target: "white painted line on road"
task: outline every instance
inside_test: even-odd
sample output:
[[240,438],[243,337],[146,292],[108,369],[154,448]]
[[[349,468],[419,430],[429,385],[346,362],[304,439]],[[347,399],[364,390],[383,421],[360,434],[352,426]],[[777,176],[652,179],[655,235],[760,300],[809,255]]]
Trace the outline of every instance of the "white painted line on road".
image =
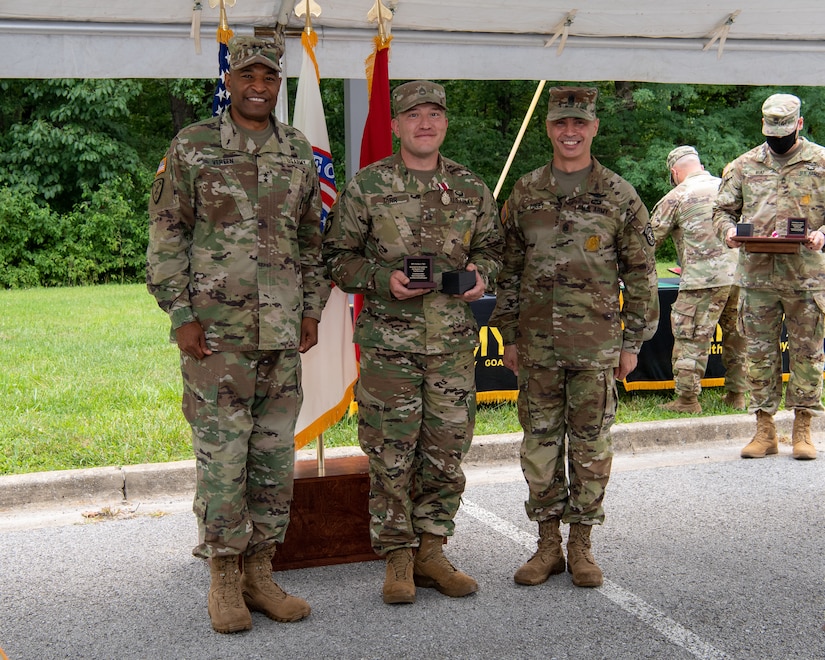
[[[643,600],[609,580],[605,580],[603,586],[594,589],[625,611],[660,633],[667,639],[700,660],[722,660],[728,657],[725,653],[705,642],[701,638]],[[536,549],[537,535],[524,532],[516,526],[477,504],[463,498],[460,511],[474,518],[506,537],[532,551]]]

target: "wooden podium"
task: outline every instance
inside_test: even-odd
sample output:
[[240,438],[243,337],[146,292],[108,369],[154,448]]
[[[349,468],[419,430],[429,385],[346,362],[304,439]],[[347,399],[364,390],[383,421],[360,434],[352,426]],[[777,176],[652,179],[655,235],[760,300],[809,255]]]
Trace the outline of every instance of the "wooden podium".
[[381,559],[371,548],[369,532],[369,479],[368,460],[366,456],[327,459],[321,476],[316,461],[304,460],[295,462],[294,489],[290,520],[284,542],[272,558],[274,571]]

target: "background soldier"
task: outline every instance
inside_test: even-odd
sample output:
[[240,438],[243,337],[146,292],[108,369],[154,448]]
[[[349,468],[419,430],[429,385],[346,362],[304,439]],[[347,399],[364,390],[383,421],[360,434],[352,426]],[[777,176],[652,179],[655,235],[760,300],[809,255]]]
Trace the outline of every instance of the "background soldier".
[[782,356],[779,348],[783,318],[788,334],[790,376],[785,394],[785,407],[795,411],[792,438],[794,459],[815,459],[817,453],[810,436],[811,415],[822,413],[821,393],[825,357],[823,351],[825,296],[825,265],[823,225],[825,221],[825,149],[799,136],[803,126],[798,97],[786,94],[773,94],[762,105],[762,129],[766,142],[740,156],[725,168],[714,214],[714,226],[719,236],[733,249],[743,243],[736,240],[736,223],[751,223],[753,236],[786,236],[789,218],[806,218],[809,234],[804,246],[792,254],[753,253],[740,249],[736,283],[740,286],[740,315],[748,353],[748,372],[751,394],[749,410],[757,415],[757,430],[753,440],[740,451],[743,458],[756,458],[779,452],[773,417],[778,409],[782,394]]
[[[147,286],[172,321],[172,336],[180,348],[184,386],[183,411],[191,426],[197,466],[197,483],[194,510],[198,520],[199,542],[193,554],[212,561],[208,607],[213,627],[222,634],[251,628],[250,608],[279,621],[295,621],[310,614],[306,601],[286,594],[273,582],[271,562],[276,542],[282,542],[288,523],[293,480],[294,430],[301,403],[299,354],[317,343],[317,326],[328,291],[320,258],[320,192],[311,146],[299,132],[277,121],[272,114],[279,93],[282,45],[249,38],[230,40],[230,70],[225,79],[233,100],[229,112],[183,129],[173,141],[157,172],[149,207],[151,223],[147,263]],[[244,555],[242,578],[239,571],[239,555]]]
[[[551,162],[518,180],[504,211],[506,244],[495,309],[488,324],[500,328],[505,345],[504,364],[517,373],[519,385],[518,410],[524,433],[520,461],[530,492],[525,507],[529,518],[539,523],[538,551],[514,574],[518,584],[535,585],[566,569],[559,521],[570,524],[566,563],[576,586],[595,587],[603,583],[603,576],[590,551],[590,526],[604,522],[602,503],[613,457],[609,431],[614,421],[617,402],[615,379],[623,379],[635,368],[642,343],[654,334],[658,319],[658,290],[653,251],[654,239],[646,208],[631,185],[591,157],[591,144],[598,130],[595,88],[559,87],[551,89],[546,126],[554,150]],[[624,284],[624,303],[620,312],[620,277]],[[565,474],[569,464],[569,484]]]
[[718,322],[723,332],[723,363],[726,370],[724,403],[738,409],[745,410],[746,372],[744,338],[737,329],[738,287],[732,286],[738,253],[728,249],[713,231],[713,207],[721,180],[706,172],[694,147],[682,145],[672,150],[666,160],[673,189],[658,202],[650,216],[657,248],[669,235],[673,236],[682,269],[677,299],[672,307],[671,322],[674,341],[672,360],[676,399],[662,408],[673,412],[701,413],[702,409],[698,399],[712,341]]
[[[495,202],[487,187],[475,174],[438,153],[447,131],[445,91],[439,84],[416,80],[397,87],[392,94],[393,114],[392,127],[401,144],[399,153],[362,169],[345,188],[331,211],[323,250],[332,279],[346,292],[365,294],[365,302],[356,324],[354,340],[361,345],[361,370],[357,394],[360,445],[369,458],[371,478],[370,501],[372,547],[388,559],[382,597],[386,603],[414,603],[416,586],[434,587],[448,596],[461,597],[477,591],[476,580],[454,568],[441,551],[445,537],[453,534],[455,516],[465,484],[460,461],[470,446],[475,418],[474,352],[479,332],[469,303],[480,298],[497,276],[502,243]],[[454,296],[431,288],[415,288],[403,266],[405,256],[431,257],[434,282],[439,283],[444,272],[458,270],[474,273],[469,291]]]

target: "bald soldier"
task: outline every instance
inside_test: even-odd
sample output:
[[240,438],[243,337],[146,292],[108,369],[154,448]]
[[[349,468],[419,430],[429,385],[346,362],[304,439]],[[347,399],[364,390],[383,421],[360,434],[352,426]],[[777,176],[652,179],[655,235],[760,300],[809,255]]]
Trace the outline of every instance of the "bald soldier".
[[662,407],[666,410],[683,413],[701,413],[702,409],[698,397],[701,392],[701,382],[706,370],[712,341],[718,324],[723,332],[723,347],[722,360],[726,370],[724,403],[736,409],[745,410],[746,372],[744,339],[737,326],[738,287],[733,284],[738,251],[728,249],[715,233],[713,226],[713,209],[721,179],[705,171],[695,147],[685,145],[674,148],[667,157],[667,167],[673,189],[656,204],[651,215],[651,223],[658,248],[669,235],[673,238],[682,268],[678,296],[671,309],[671,324],[674,341],[672,362],[676,399]]
[[230,67],[225,83],[232,96],[230,111],[183,129],[175,138],[160,165],[151,192],[146,284],[172,322],[172,338],[180,349],[184,387],[183,410],[190,425],[197,468],[194,508],[200,541],[192,553],[210,562],[209,613],[214,630],[225,634],[251,628],[251,609],[278,621],[296,621],[311,613],[305,600],[287,594],[272,580],[272,557],[288,526],[293,484],[294,431],[301,402],[299,354],[317,344],[317,325],[329,290],[320,256],[320,192],[311,146],[300,132],[277,121],[272,113],[279,93],[282,43],[239,37],[229,41]]
[[495,201],[483,181],[463,166],[439,154],[448,126],[445,88],[431,81],[412,81],[392,91],[393,130],[400,143],[400,152],[362,169],[349,183],[332,208],[322,250],[332,278],[344,291],[365,295],[364,307],[357,320],[354,339],[361,346],[361,370],[357,393],[360,445],[369,458],[371,531],[373,549],[387,560],[382,600],[387,604],[414,603],[417,587],[433,588],[450,597],[464,597],[478,591],[475,579],[456,569],[443,553],[443,544],[454,531],[454,520],[466,482],[460,465],[472,439],[476,411],[474,355],[479,333],[470,304],[494,286],[503,244]]
[[785,237],[789,230],[789,219],[804,219],[808,229],[806,240],[789,254],[756,252],[740,249],[736,276],[740,291],[740,317],[747,344],[748,368],[751,396],[748,410],[756,415],[757,428],[754,437],[741,451],[742,458],[759,458],[778,453],[778,441],[773,418],[782,400],[782,357],[779,349],[783,320],[787,330],[790,373],[785,395],[785,408],[794,410],[792,437],[794,458],[801,460],[815,459],[817,454],[810,435],[811,416],[822,414],[823,342],[825,335],[825,255],[821,252],[825,241],[825,148],[801,137],[803,122],[800,99],[790,94],[773,94],[762,105],[762,132],[766,137],[765,142],[742,155],[725,168],[714,214],[714,226],[719,236],[731,249],[744,245],[737,238],[737,224],[750,223],[753,236]]
[[[535,586],[567,568],[576,586],[595,587],[603,583],[603,575],[591,552],[591,528],[604,520],[603,498],[612,462],[611,430],[617,406],[616,379],[623,379],[635,368],[642,343],[654,334],[659,317],[653,234],[646,209],[632,186],[591,156],[591,146],[600,126],[596,113],[597,88],[557,87],[550,90],[546,127],[553,149],[552,161],[518,180],[503,210],[506,244],[498,285],[497,304],[488,324],[499,327],[505,344],[504,363],[518,375],[518,412],[524,432],[520,462],[530,491],[525,510],[529,519],[539,523],[538,551],[514,574],[516,583]],[[559,523],[569,523],[566,565]],[[620,306],[620,279],[624,287]]]

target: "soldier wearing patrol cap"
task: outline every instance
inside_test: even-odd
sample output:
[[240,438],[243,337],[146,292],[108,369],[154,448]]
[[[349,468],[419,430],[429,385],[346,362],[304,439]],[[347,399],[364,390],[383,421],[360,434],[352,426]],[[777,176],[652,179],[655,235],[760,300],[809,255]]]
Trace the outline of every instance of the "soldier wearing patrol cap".
[[754,437],[741,451],[742,458],[758,458],[778,453],[778,441],[773,418],[779,407],[782,396],[782,356],[779,348],[783,322],[787,330],[790,373],[785,395],[785,408],[795,410],[792,437],[794,458],[802,460],[817,458],[810,431],[811,416],[822,414],[822,377],[825,360],[822,341],[825,337],[825,255],[821,252],[825,241],[825,185],[825,149],[799,135],[803,127],[800,99],[792,94],[773,94],[762,104],[762,131],[766,138],[765,142],[737,158],[725,168],[714,214],[714,229],[730,248],[741,247],[736,228],[738,223],[750,223],[753,236],[784,238],[788,232],[789,218],[805,218],[808,238],[790,253],[757,252],[740,249],[736,277],[740,290],[740,314],[747,345],[749,379],[751,396],[748,410],[756,415],[757,428]]
[[[466,597],[479,589],[475,579],[455,568],[442,552],[445,537],[451,536],[465,481],[460,462],[471,444],[475,417],[474,351],[479,334],[470,305],[494,285],[503,244],[495,201],[481,179],[461,165],[439,154],[448,126],[444,87],[429,81],[412,81],[396,87],[391,94],[393,113],[392,128],[400,143],[400,152],[362,169],[347,185],[330,212],[323,250],[332,279],[346,292],[364,294],[364,306],[356,322],[354,341],[361,346],[361,368],[357,394],[360,445],[369,458],[371,481],[370,493],[371,539],[375,552],[387,558],[382,600],[387,604],[412,603],[416,598],[416,586],[433,587],[450,597]],[[444,274],[457,271],[471,281],[469,291],[442,292]],[[406,256],[423,265],[419,281],[413,281],[404,266]]]
[[277,121],[273,114],[280,86],[281,42],[239,37],[229,41],[230,67],[225,84],[231,95],[230,111],[184,128],[173,140],[157,171],[149,201],[150,225],[147,259],[147,286],[171,320],[172,338],[180,349],[184,385],[183,410],[190,425],[197,468],[194,511],[197,516],[199,543],[192,553],[210,562],[211,582],[207,606],[213,628],[222,634],[251,628],[250,608],[278,621],[295,621],[310,614],[305,600],[286,594],[272,581],[272,557],[287,528],[293,484],[294,430],[301,403],[299,354],[317,344],[317,326],[328,291],[321,256],[319,183],[311,146],[300,132]]
[[724,335],[722,359],[725,367],[725,403],[737,409],[745,410],[746,372],[744,338],[737,329],[738,288],[733,283],[738,253],[727,248],[714,232],[712,219],[713,207],[721,180],[704,170],[696,148],[687,145],[674,148],[667,156],[667,166],[673,189],[658,202],[652,211],[651,220],[657,247],[672,235],[682,268],[678,296],[671,309],[671,323],[674,340],[672,362],[676,399],[662,407],[670,411],[684,413],[700,413],[702,409],[698,399],[712,341],[718,323]]
[[[505,344],[504,363],[517,374],[519,386],[518,409],[524,432],[520,462],[530,491],[525,512],[539,526],[538,550],[513,576],[517,584],[536,585],[567,568],[575,585],[587,588],[601,585],[604,577],[591,552],[591,528],[604,520],[603,498],[612,462],[610,429],[614,421],[617,402],[615,379],[623,379],[635,368],[642,343],[654,334],[659,318],[653,235],[646,208],[631,185],[591,157],[591,145],[600,125],[595,111],[598,89],[589,87],[556,87],[550,90],[546,127],[553,149],[552,161],[518,180],[503,210],[506,244],[495,309],[488,323],[499,328]],[[561,522],[570,524],[566,563],[560,529]],[[624,304],[620,306],[620,278],[623,283]]]

